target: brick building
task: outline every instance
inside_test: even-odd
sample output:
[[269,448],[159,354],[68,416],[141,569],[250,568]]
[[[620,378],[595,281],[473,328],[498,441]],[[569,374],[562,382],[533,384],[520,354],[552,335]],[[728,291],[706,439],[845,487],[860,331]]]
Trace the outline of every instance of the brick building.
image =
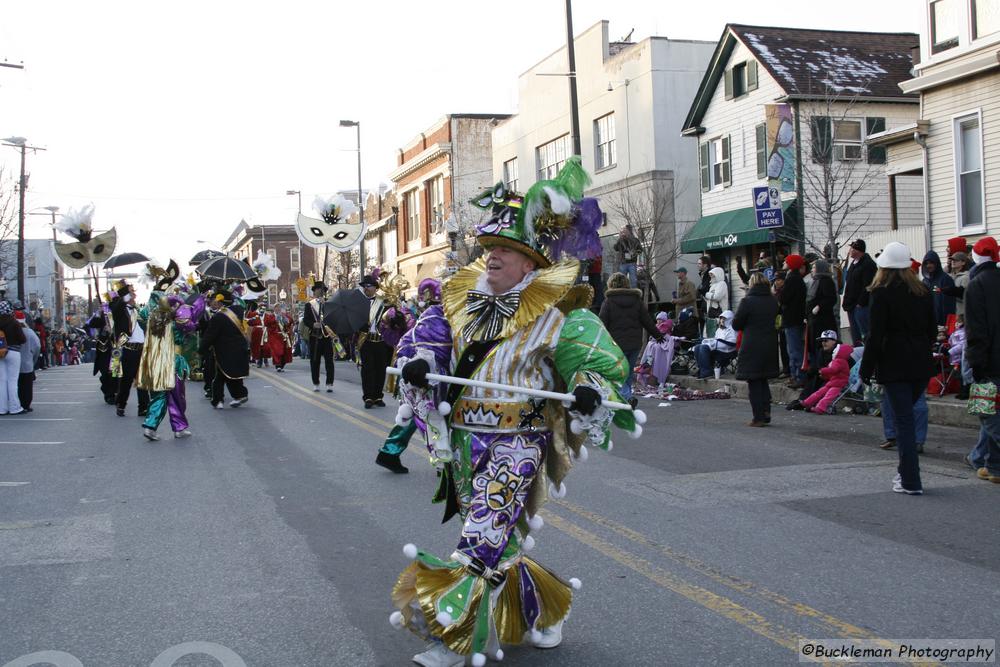
[[279,300],[279,294],[283,289],[287,295],[286,301],[294,300],[296,295],[295,282],[299,277],[308,278],[309,273],[315,273],[317,265],[317,250],[300,242],[293,225],[249,225],[242,219],[221,248],[237,259],[245,259],[252,263],[261,249],[265,249],[274,259],[282,274],[278,281],[268,283],[268,302],[273,303]]
[[415,286],[421,279],[434,276],[449,246],[445,223],[449,218],[460,228],[468,228],[479,216],[480,212],[466,204],[470,199],[492,185],[492,130],[499,122],[509,118],[508,114],[449,114],[439,120],[397,151],[397,168],[390,174],[398,202],[396,242],[397,246],[396,269]]

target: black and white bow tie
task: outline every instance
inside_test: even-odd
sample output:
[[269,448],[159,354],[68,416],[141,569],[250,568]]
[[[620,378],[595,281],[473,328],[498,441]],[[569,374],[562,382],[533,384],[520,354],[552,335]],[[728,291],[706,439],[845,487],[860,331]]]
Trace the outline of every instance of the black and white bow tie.
[[480,290],[468,289],[466,312],[475,317],[463,327],[463,335],[468,339],[473,339],[477,332],[481,332],[480,340],[493,340],[499,335],[506,319],[510,318],[518,309],[520,300],[520,292],[509,292],[498,296]]

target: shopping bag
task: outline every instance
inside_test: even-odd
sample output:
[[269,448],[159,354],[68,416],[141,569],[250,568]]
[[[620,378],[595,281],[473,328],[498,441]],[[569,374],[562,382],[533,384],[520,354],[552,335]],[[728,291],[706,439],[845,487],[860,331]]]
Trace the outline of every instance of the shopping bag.
[[968,414],[979,416],[992,416],[996,414],[997,392],[997,388],[994,383],[989,381],[982,383],[973,383],[970,388],[967,410]]

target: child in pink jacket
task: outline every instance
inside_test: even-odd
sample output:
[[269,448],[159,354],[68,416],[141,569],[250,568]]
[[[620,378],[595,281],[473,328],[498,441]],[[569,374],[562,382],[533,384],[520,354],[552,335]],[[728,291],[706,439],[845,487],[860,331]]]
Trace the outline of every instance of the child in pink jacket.
[[820,369],[819,374],[826,381],[824,385],[805,399],[802,403],[806,410],[820,414],[828,414],[833,403],[848,384],[850,373],[849,360],[853,350],[852,346],[845,344],[840,344],[834,350],[833,357],[829,365]]

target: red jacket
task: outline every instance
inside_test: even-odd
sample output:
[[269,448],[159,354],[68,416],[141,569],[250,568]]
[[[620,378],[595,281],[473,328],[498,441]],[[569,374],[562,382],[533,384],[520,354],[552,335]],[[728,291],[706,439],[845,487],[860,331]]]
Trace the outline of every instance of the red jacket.
[[820,374],[826,381],[826,387],[842,388],[846,387],[849,381],[850,369],[848,361],[853,351],[853,347],[847,344],[839,344],[835,350],[833,358],[829,365],[820,369]]

